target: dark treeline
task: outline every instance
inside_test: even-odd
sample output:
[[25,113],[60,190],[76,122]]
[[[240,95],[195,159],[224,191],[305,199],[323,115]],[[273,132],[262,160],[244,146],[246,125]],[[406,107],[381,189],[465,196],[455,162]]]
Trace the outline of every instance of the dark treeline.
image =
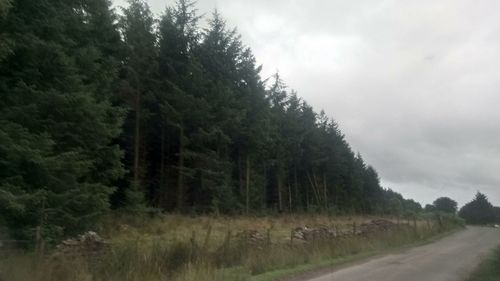
[[328,211],[339,213],[396,214],[421,211],[419,204],[381,186],[377,172],[352,150],[335,122],[323,112],[318,113],[293,91],[289,90],[277,74],[266,81],[259,76],[260,68],[250,49],[243,44],[235,29],[229,28],[217,12],[211,15],[205,29],[192,1],[180,0],[157,20],[144,2],[133,0],[119,16],[111,9],[109,0],[0,0],[0,221],[15,230],[16,236],[33,237],[35,226],[41,226],[47,237],[68,234],[89,226],[95,217],[112,207],[137,210],[146,206],[165,211],[206,212],[233,214],[279,212]]

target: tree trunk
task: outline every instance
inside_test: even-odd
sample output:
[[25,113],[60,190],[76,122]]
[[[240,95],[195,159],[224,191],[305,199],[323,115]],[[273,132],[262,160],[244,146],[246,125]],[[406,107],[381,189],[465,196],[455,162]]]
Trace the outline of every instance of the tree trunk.
[[[319,194],[316,187],[315,182],[313,182],[313,181],[309,173],[310,172],[307,172],[307,176],[309,180],[313,194],[316,200],[316,204],[317,202],[318,206],[321,206],[320,197],[319,199]],[[314,177],[314,173],[313,171],[313,175]]]
[[179,139],[179,153],[178,166],[177,197],[177,208],[178,210],[182,210],[183,206],[184,196],[184,177],[183,173],[184,165],[184,130],[182,125],[180,126]]
[[161,147],[160,168],[160,193],[161,191],[160,198],[160,206],[164,208],[165,199],[166,199],[165,178],[165,128],[166,127],[162,126],[161,131]]
[[328,207],[327,192],[327,190],[326,175],[323,171],[323,185],[324,197],[324,201],[325,209],[329,208]]
[[247,153],[246,158],[246,177],[245,181],[246,193],[246,214],[250,213],[249,212],[249,208],[250,198],[249,200],[250,192],[250,159]]
[[296,204],[300,204],[301,202],[299,200],[298,186],[297,169],[295,165],[294,167],[294,186],[295,200]]
[[323,205],[323,200],[322,189],[318,181],[317,177],[316,172],[313,171],[313,177],[315,190],[317,194],[318,203],[318,207],[322,207]]
[[141,99],[140,94],[139,92],[136,96],[135,113],[135,125],[134,146],[134,175],[133,184],[135,189],[139,189],[139,159],[140,159],[139,155],[140,151],[139,152],[140,146],[140,113],[141,115],[140,108],[140,101]]
[[240,196],[243,196],[245,193],[245,182],[244,177],[245,179],[243,164],[243,157],[241,149],[241,147],[238,152],[238,176],[239,188],[239,192]]
[[278,209],[280,213],[282,210],[282,184],[281,171],[278,171],[278,179],[277,177],[278,185]]
[[309,191],[306,187],[305,191],[306,199],[306,210],[309,210],[310,206],[309,193]]

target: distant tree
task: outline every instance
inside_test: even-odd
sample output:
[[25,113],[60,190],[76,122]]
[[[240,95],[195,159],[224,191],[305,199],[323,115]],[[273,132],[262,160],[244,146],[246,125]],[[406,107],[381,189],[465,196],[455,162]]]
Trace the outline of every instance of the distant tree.
[[397,198],[393,198],[389,201],[389,205],[388,206],[391,214],[394,215],[400,216],[402,214],[403,210],[402,204],[400,200]]
[[459,216],[466,220],[467,224],[484,224],[491,223],[495,221],[495,213],[494,208],[490,202],[488,201],[487,196],[479,192],[478,192],[473,200],[462,207],[459,212]]
[[500,223],[500,207],[493,207],[493,209],[495,216],[495,221],[496,223]]
[[495,221],[496,223],[500,223],[500,207],[495,206],[494,208],[493,206],[493,210],[495,217]]
[[447,197],[440,197],[433,202],[433,205],[435,209],[435,211],[438,211],[446,213],[455,214],[457,210],[457,202]]
[[406,199],[403,204],[406,212],[412,213],[414,214],[422,212],[423,208],[422,208],[421,204],[411,199]]
[[436,210],[436,209],[434,205],[432,204],[426,204],[424,210],[424,211],[429,213],[437,211]]

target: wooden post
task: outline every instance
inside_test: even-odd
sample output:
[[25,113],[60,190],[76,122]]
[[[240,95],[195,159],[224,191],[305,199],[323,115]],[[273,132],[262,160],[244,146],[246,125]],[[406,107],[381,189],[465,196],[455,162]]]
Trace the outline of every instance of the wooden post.
[[39,259],[40,256],[40,250],[41,232],[41,228],[42,227],[38,226],[36,228],[35,242],[35,246],[36,254]]
[[267,229],[267,243],[269,250],[271,246],[271,229],[269,229],[271,228]]
[[438,218],[438,222],[440,229],[443,227],[443,224],[441,215],[439,213]]
[[194,230],[193,229],[190,239],[190,244],[189,259],[190,263],[192,260],[193,262],[196,257],[195,250],[196,252],[196,234]]
[[226,252],[229,251],[230,246],[231,230],[228,230],[225,243]]
[[203,245],[203,251],[206,252],[208,248],[208,245],[211,234],[212,227],[211,223],[208,227],[207,232],[205,236],[204,242]]

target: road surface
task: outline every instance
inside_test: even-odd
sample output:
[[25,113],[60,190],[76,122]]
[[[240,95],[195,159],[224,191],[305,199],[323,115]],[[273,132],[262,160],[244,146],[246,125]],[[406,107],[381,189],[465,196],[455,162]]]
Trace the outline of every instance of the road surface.
[[481,227],[466,227],[468,228],[431,244],[409,249],[403,252],[380,257],[355,265],[328,272],[308,274],[290,279],[296,281],[460,281],[465,279],[475,268],[481,260],[485,256],[494,248],[500,245],[500,229]]

